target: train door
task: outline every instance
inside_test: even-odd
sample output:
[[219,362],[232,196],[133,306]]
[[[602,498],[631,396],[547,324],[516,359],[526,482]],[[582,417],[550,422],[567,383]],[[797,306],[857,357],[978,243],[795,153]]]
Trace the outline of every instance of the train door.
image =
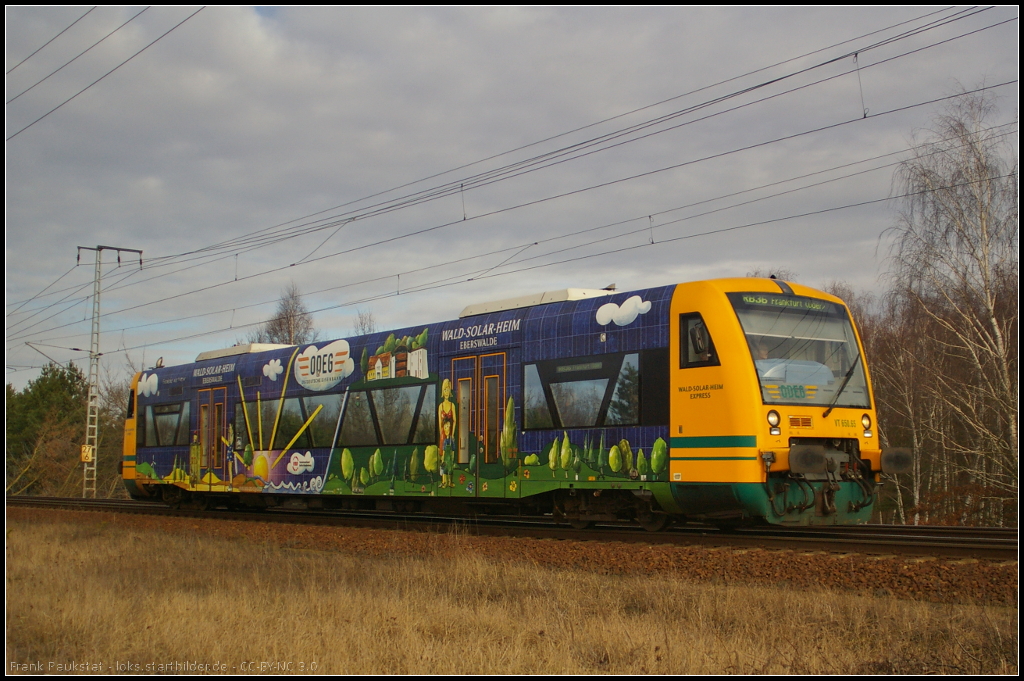
[[503,496],[503,484],[492,485],[489,481],[503,478],[504,474],[500,453],[500,436],[506,396],[506,381],[507,359],[506,353],[494,353],[485,355],[457,358],[452,360],[453,396],[458,407],[457,436],[455,459],[457,467],[468,469],[475,478],[474,496]]
[[[452,359],[452,396],[456,405],[456,419],[454,439],[454,463],[456,469],[466,470],[472,482],[472,495],[476,497],[479,493],[477,462],[478,444],[476,438],[475,414],[478,364],[476,356]],[[458,485],[462,490],[469,490],[469,486]]]
[[217,482],[229,479],[228,469],[229,463],[226,459],[227,423],[226,413],[227,393],[226,387],[198,390],[199,416],[198,422],[200,453],[199,467],[202,471],[198,489],[210,490]]

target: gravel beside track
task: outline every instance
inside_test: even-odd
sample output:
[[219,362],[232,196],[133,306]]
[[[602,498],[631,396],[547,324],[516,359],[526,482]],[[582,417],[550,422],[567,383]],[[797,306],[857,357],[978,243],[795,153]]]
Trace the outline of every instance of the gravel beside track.
[[471,552],[499,561],[526,563],[553,569],[584,570],[608,574],[665,574],[700,582],[733,583],[813,589],[833,589],[935,602],[1017,605],[1018,561],[996,561],[794,550],[790,549],[727,548],[617,542],[478,536],[455,532],[446,533],[278,523],[59,510],[7,506],[7,522],[71,522],[77,524],[99,524],[141,532],[152,531],[183,535],[201,535],[237,541],[247,546],[268,544],[286,549],[338,552],[375,557],[444,555],[453,551]]

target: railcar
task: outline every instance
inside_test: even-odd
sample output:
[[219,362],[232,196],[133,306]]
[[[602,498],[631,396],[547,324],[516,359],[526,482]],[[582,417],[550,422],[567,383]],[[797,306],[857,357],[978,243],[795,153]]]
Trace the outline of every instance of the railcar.
[[460,514],[549,514],[578,528],[596,521],[631,521],[655,531],[674,521],[808,525],[865,523],[869,520],[881,474],[903,472],[911,459],[907,449],[883,450],[878,441],[869,370],[849,310],[839,298],[801,285],[772,279],[740,278],[688,283],[634,291],[570,289],[468,306],[459,319],[298,346],[246,344],[199,354],[194,364],[150,369],[134,376],[124,438],[122,477],[132,498],[160,498],[170,504],[363,509]]

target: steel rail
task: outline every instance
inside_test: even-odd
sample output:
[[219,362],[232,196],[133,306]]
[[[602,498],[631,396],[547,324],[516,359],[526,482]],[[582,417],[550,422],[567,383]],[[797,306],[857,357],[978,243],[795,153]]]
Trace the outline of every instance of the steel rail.
[[516,536],[537,538],[736,548],[883,555],[926,556],[1000,561],[1017,560],[1018,530],[1013,528],[871,525],[820,527],[787,527],[765,526],[725,531],[713,526],[690,524],[673,526],[661,532],[651,533],[627,524],[599,524],[587,530],[571,529],[549,517],[487,516],[454,517],[414,513],[272,509],[260,511],[186,508],[172,509],[160,502],[17,496],[7,498],[7,506],[18,506],[246,521],[365,527],[370,528],[446,532],[454,529],[478,536]]

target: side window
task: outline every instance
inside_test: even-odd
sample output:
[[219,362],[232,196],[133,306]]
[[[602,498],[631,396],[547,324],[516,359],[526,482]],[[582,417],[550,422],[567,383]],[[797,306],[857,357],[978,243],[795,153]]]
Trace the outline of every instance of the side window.
[[302,398],[305,418],[313,418],[307,431],[311,440],[311,447],[331,447],[341,408],[342,394],[328,394]]
[[139,422],[137,426],[137,446],[151,447],[160,446],[187,445],[189,432],[189,402],[176,403],[159,405],[147,405],[139,410]]
[[[246,419],[246,411],[249,405],[239,402],[235,402],[235,416],[234,431],[236,438],[235,444],[243,448],[247,445],[252,444],[249,437],[249,430],[252,424],[247,424]],[[258,444],[253,444],[253,449],[259,449]]]
[[720,362],[709,332],[700,313],[680,314],[680,332],[679,336],[680,346],[680,368],[689,368],[707,366],[719,366]]
[[605,421],[606,425],[634,425],[640,422],[640,413],[639,355],[635,353],[625,356],[615,387],[612,399],[610,403]]
[[536,364],[530,364],[525,366],[524,397],[524,429],[546,429],[554,427],[546,396],[540,378]]
[[436,384],[430,383],[349,393],[345,408],[337,446],[368,446],[416,444],[431,444],[437,442],[436,415]]
[[340,444],[344,446],[371,446],[379,444],[367,392],[350,392],[346,404],[340,436]]
[[286,398],[280,411],[280,416],[277,420],[277,431],[272,444],[272,449],[284,449],[291,443],[291,448],[310,448],[308,429],[304,428],[305,420],[299,398]]
[[642,378],[639,353],[634,352],[555,360],[546,360],[524,365],[524,430],[540,429],[639,425],[642,410],[641,397]]

